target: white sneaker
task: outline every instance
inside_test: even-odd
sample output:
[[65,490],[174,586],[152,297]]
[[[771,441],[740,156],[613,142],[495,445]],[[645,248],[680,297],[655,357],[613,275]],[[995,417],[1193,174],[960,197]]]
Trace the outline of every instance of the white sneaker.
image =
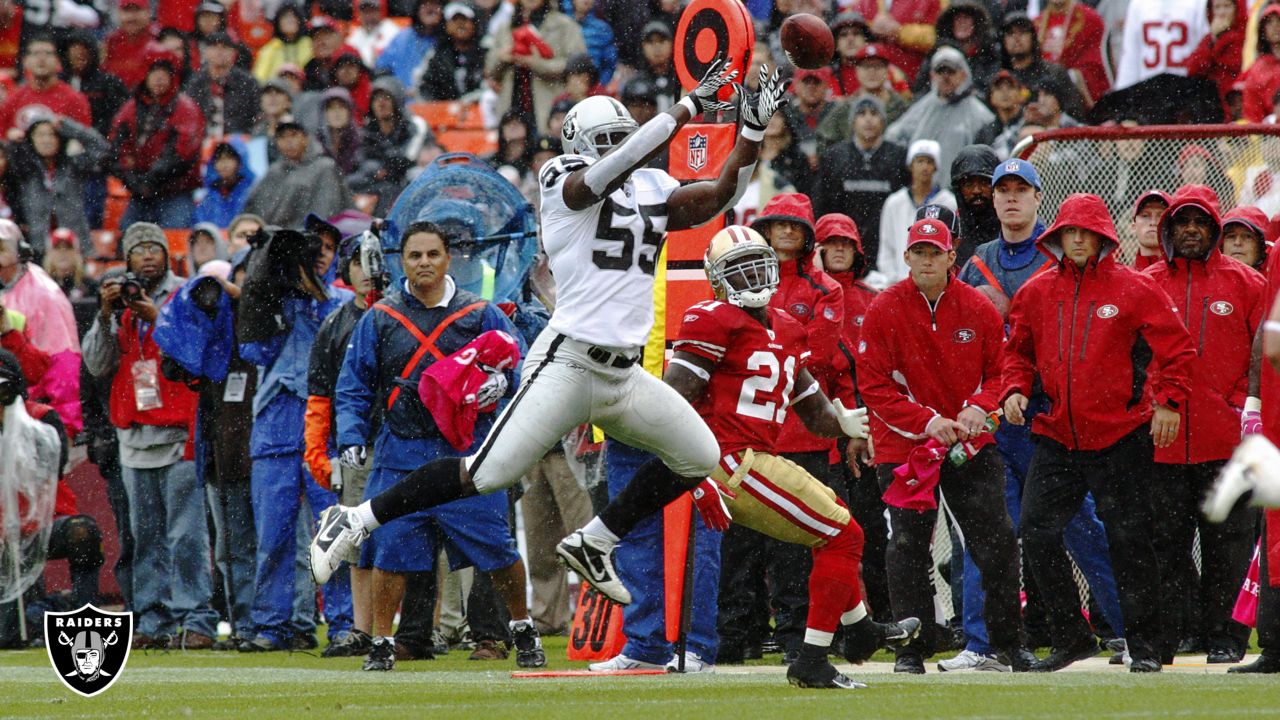
[[591,672],[610,672],[630,670],[659,670],[664,667],[658,664],[645,662],[633,659],[623,654],[620,654],[609,660],[588,665]]
[[351,562],[355,556],[361,543],[370,535],[351,508],[335,505],[324,510],[320,515],[318,530],[310,545],[309,554],[311,573],[317,585],[324,585],[343,562]]
[[1011,672],[1011,667],[1000,662],[994,656],[981,654],[967,649],[952,658],[940,661],[937,665],[940,672],[975,671],[998,672]]
[[[703,660],[700,656],[695,653],[686,651],[684,656],[685,658],[685,666],[684,673],[689,674],[700,673],[711,674],[715,673],[715,666],[712,664]],[[665,666],[668,673],[679,673],[677,659],[677,657],[673,657]]]
[[1271,442],[1261,435],[1250,435],[1242,441],[1227,464],[1220,473],[1203,506],[1204,513],[1211,522],[1223,522],[1239,498],[1246,493],[1252,491],[1250,504],[1265,507],[1280,507],[1280,452]]

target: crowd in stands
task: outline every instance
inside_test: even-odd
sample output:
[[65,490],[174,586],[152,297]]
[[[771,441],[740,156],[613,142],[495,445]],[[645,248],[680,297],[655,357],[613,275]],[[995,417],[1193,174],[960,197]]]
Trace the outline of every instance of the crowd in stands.
[[[316,589],[297,571],[314,515],[339,497],[302,460],[309,360],[322,320],[351,303],[364,273],[346,221],[387,217],[401,192],[442,153],[465,152],[481,157],[537,207],[539,168],[561,152],[561,129],[568,110],[587,96],[619,99],[640,125],[677,103],[685,92],[674,67],[682,0],[0,0],[0,379],[16,376],[43,411],[53,411],[71,446],[82,446],[104,477],[123,552],[114,572],[125,604],[137,613],[138,649],[178,644],[249,652],[316,647]],[[744,0],[756,24],[752,67],[741,81],[757,88],[757,68],[767,62],[791,81],[791,100],[766,128],[759,162],[732,221],[767,229],[794,224],[836,277],[868,297],[909,277],[908,230],[922,217],[940,219],[954,236],[958,279],[985,290],[1006,312],[1014,294],[1045,261],[1041,204],[1053,190],[1039,175],[1050,166],[1090,178],[1108,217],[1099,234],[1138,249],[1124,261],[1149,266],[1163,258],[1161,213],[1190,204],[1204,213],[1224,252],[1254,269],[1232,267],[1261,295],[1261,275],[1280,211],[1280,160],[1232,165],[1215,146],[1192,145],[1171,161],[1138,160],[1142,142],[1116,143],[1111,153],[1015,157],[1015,147],[1039,132],[1094,124],[1127,127],[1188,121],[1186,106],[1143,90],[1171,75],[1181,97],[1209,99],[1198,123],[1272,123],[1280,113],[1280,0]],[[364,655],[373,623],[387,636],[395,608],[404,617],[395,654],[400,660],[448,651],[448,639],[468,642],[478,660],[506,657],[526,570],[512,550],[436,593],[435,559],[333,580],[322,595],[333,654]],[[177,391],[161,380],[149,330],[170,300],[197,293],[187,279],[210,275],[238,298],[251,239],[270,226],[323,238],[306,299],[290,298],[287,340],[242,343],[215,388],[145,403],[146,394]],[[590,515],[580,456],[582,447],[600,452],[589,436],[540,466],[524,500],[535,623],[541,633],[564,633],[570,618],[565,573],[548,560],[553,540]],[[1172,637],[1144,638],[1161,658],[1177,649],[1207,652],[1213,662],[1238,662],[1249,632],[1232,621],[1225,596],[1240,586],[1259,525],[1255,513],[1233,515],[1234,535],[1199,534],[1209,569],[1200,600],[1166,623]],[[1118,598],[1102,526],[1090,496],[1068,541],[1072,558],[1086,572],[1095,612],[1090,630],[1121,652],[1130,598]],[[931,624],[926,645],[911,645],[904,672],[924,672],[921,659],[936,650],[966,649],[963,659],[944,671],[979,668],[994,656],[984,644],[979,571],[958,546],[953,573],[956,638]],[[102,532],[60,487],[59,555],[72,561],[70,598],[31,597],[31,608],[77,607],[96,596]],[[830,66],[795,69],[781,48],[778,28],[788,15],[809,11],[828,20],[837,46]],[[1163,508],[1180,522],[1157,528],[1178,576],[1159,581],[1186,598],[1201,594],[1189,566],[1194,501]],[[719,630],[734,641],[721,662],[735,662],[772,647],[790,658],[801,640],[755,628]],[[890,612],[889,587],[924,578],[885,578],[884,541],[867,553],[868,601],[879,618]],[[307,501],[260,492],[261,475],[298,473]],[[1043,615],[1063,616],[1043,600],[1029,645],[1085,653],[1051,640]],[[778,588],[753,590],[753,622]],[[442,308],[454,300],[443,284],[423,292]],[[1000,438],[1002,453],[1026,450],[1030,437]],[[0,646],[18,644],[13,625],[0,616]],[[1248,346],[1215,348],[1248,368]],[[140,333],[121,331],[120,308],[127,304]],[[1228,409],[1243,413],[1244,388],[1233,385]],[[884,516],[878,494],[856,516]],[[832,483],[846,483],[844,460],[831,464]],[[775,593],[774,610],[804,613]],[[218,639],[218,618],[232,622],[232,637]],[[1044,583],[1060,596],[1065,591],[1058,572]],[[450,249],[441,229],[418,229]],[[1219,444],[1194,463],[1222,460]]]

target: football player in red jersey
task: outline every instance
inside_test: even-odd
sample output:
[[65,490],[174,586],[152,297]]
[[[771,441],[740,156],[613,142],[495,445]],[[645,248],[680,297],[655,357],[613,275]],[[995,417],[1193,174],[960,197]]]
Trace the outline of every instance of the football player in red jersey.
[[[778,257],[759,234],[744,226],[729,226],[713,237],[706,255],[706,271],[717,299],[688,308],[664,381],[686,398],[708,423],[724,454],[716,470],[693,494],[705,519],[717,529],[727,528],[730,520],[775,538],[813,548],[813,567],[809,583],[810,600],[805,638],[798,660],[788,667],[788,682],[799,687],[826,688],[862,687],[835,669],[826,658],[837,626],[847,625],[843,655],[858,664],[880,647],[908,642],[919,632],[920,622],[913,618],[890,624],[877,624],[866,614],[859,575],[863,541],[862,530],[835,493],[794,463],[772,453],[788,412],[794,409],[812,433],[827,437],[866,438],[865,410],[846,410],[840,401],[831,404],[805,366],[809,357],[807,330],[784,311],[769,307],[769,300],[778,287]],[[721,501],[727,510],[717,517]]]

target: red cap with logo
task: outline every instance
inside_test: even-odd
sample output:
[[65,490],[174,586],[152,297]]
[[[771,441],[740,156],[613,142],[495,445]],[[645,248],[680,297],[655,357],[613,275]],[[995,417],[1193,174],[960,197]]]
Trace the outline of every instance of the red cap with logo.
[[884,47],[876,43],[868,43],[859,49],[853,56],[853,62],[856,64],[868,59],[877,60],[888,63]]
[[908,234],[907,249],[919,243],[928,243],[945,252],[950,252],[953,248],[951,242],[951,234],[949,228],[939,220],[927,218],[915,222],[909,229]]

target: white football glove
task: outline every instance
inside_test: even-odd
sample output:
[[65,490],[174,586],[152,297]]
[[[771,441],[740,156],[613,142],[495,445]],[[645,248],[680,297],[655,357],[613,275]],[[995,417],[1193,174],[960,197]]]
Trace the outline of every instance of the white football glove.
[[733,102],[724,102],[717,99],[717,95],[723,87],[732,83],[738,77],[738,70],[734,69],[728,72],[723,71],[727,59],[722,54],[712,62],[698,85],[687,95],[696,108],[695,114],[699,114],[709,111],[724,111],[734,108]]
[[505,395],[509,387],[509,382],[505,374],[499,370],[489,374],[487,379],[477,390],[475,394],[477,405],[482,408],[495,404],[499,399]]
[[343,466],[354,468],[364,468],[367,458],[367,450],[365,446],[349,446],[343,449],[340,454],[340,461]]
[[859,407],[853,410],[846,409],[840,399],[836,399],[833,404],[840,427],[847,436],[854,439],[864,439],[868,437],[867,426],[867,411],[865,407]]

